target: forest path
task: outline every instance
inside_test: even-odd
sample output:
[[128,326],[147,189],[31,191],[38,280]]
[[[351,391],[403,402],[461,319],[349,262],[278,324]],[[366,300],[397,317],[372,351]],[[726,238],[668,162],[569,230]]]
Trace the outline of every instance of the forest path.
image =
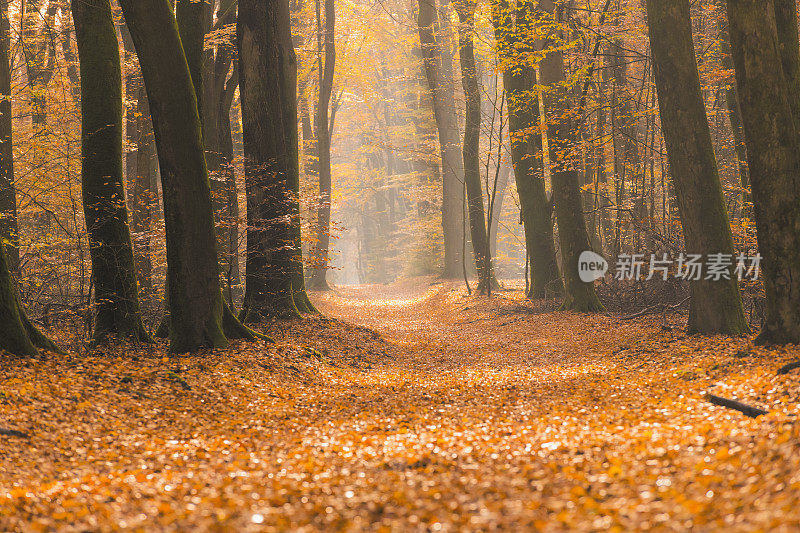
[[[800,355],[798,348],[769,351],[751,346],[748,339],[686,337],[677,327],[666,331],[658,320],[623,321],[609,314],[584,315],[555,311],[554,304],[525,301],[520,290],[496,293],[492,299],[466,296],[463,286],[414,279],[405,286],[346,287],[312,296],[327,317],[265,325],[279,343],[236,343],[227,350],[185,357],[168,357],[162,347],[133,349],[129,347],[37,360],[3,359],[0,363],[0,426],[24,431],[30,438],[0,437],[0,531],[143,529],[173,531],[444,531],[503,530],[596,531],[672,530],[795,531],[800,523],[800,391],[800,373],[777,377],[774,369]],[[705,402],[700,393],[713,388],[715,393],[768,408],[772,413],[754,420]]]

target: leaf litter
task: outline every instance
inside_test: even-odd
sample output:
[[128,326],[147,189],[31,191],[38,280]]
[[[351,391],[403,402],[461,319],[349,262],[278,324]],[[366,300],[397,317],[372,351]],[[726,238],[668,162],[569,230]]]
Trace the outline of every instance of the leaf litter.
[[[793,531],[800,527],[799,371],[777,376],[778,367],[800,358],[798,347],[771,349],[753,346],[749,338],[693,337],[681,333],[679,315],[668,329],[655,317],[621,321],[618,315],[589,315],[552,311],[552,303],[524,301],[520,290],[496,293],[492,298],[470,297],[457,285],[437,284],[425,288],[361,286],[315,295],[325,316],[263,325],[277,343],[234,343],[228,349],[186,357],[168,357],[164,347],[114,346],[86,354],[20,360],[0,355],[0,428],[17,433],[0,435],[0,531],[206,530],[235,531],[439,531],[494,530],[591,531],[668,530]],[[756,419],[707,402],[708,392],[769,411]]]

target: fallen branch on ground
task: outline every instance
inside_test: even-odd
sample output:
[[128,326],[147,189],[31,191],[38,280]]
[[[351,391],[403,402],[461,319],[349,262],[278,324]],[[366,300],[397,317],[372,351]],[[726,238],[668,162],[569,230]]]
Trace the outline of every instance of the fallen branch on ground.
[[661,312],[665,313],[668,311],[675,310],[681,307],[685,303],[689,300],[689,296],[679,303],[672,305],[659,304],[652,306],[646,308],[634,314],[625,316],[620,319],[625,320],[629,320],[633,319],[650,314],[655,314]]
[[768,413],[768,411],[742,403],[742,402],[721,397],[707,393],[706,396],[709,402],[716,405],[736,410],[751,418],[755,418]]
[[24,438],[29,438],[30,436],[26,433],[17,430],[11,429],[6,429],[0,428],[0,435],[5,436],[10,436]]
[[786,374],[795,369],[800,368],[800,361],[794,361],[796,362],[789,363],[780,368],[777,373],[778,375],[782,375]]

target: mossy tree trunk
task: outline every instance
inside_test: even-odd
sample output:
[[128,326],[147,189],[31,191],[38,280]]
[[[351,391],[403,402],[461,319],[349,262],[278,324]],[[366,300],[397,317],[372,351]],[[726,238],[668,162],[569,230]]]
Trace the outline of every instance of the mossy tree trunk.
[[[315,264],[309,282],[309,287],[316,290],[328,290],[327,273],[329,267],[331,220],[332,181],[330,156],[331,146],[331,138],[329,124],[330,102],[333,84],[336,57],[335,36],[335,0],[324,0],[324,32],[321,27],[320,0],[316,0],[317,37],[318,51],[319,97],[315,122],[319,180],[319,193],[316,226],[316,243],[314,256]],[[324,34],[324,67],[322,59],[322,48],[320,40]]]
[[713,254],[726,254],[731,264],[727,271],[728,279],[692,281],[688,328],[688,333],[740,335],[750,331],[744,316],[734,268],[735,261],[733,240],[701,91],[700,80],[693,43],[689,4],[687,0],[647,0],[647,17],[662,128],[672,177],[675,187],[686,250],[689,254],[700,254],[707,259]]
[[239,15],[237,25],[237,44],[239,63],[248,219],[245,302],[244,311],[250,322],[265,317],[299,316],[293,300],[292,281],[295,242],[292,228],[295,182],[299,182],[299,159],[297,137],[296,70],[295,54],[291,38],[288,0],[239,0]]
[[12,272],[17,272],[19,268],[19,234],[13,160],[11,98],[10,43],[10,30],[8,14],[8,0],[0,0],[0,99],[0,145],[0,240],[6,244],[7,261]]
[[456,111],[452,71],[449,67],[449,49],[444,33],[437,35],[437,11],[436,0],[419,0],[418,25],[424,68],[438,133],[441,164],[442,184],[442,222],[444,241],[444,266],[443,277],[447,279],[458,279],[462,274],[461,252],[464,224],[462,200],[463,200],[463,157],[460,152],[461,142]]
[[170,310],[170,349],[174,352],[189,352],[205,347],[222,347],[228,343],[223,328],[223,301],[220,288],[211,194],[205,158],[197,101],[188,64],[182,46],[175,18],[167,0],[121,0],[120,3],[138,55],[149,99],[161,173],[167,241],[167,298]]
[[15,355],[24,356],[36,355],[39,348],[54,352],[61,353],[60,349],[37,329],[28,318],[19,300],[10,271],[4,244],[0,240],[0,349]]
[[[796,113],[798,95],[792,56],[797,55],[797,34],[779,30],[773,3],[760,0],[728,0],[728,15],[731,45],[747,149],[759,250],[763,258],[763,276],[767,300],[766,321],[756,341],[762,343],[800,343],[800,141],[798,137],[800,118]],[[793,24],[790,20],[780,24]]]
[[474,259],[479,280],[478,292],[486,292],[490,287],[493,280],[493,273],[488,239],[481,180],[479,154],[480,144],[481,112],[480,91],[477,78],[473,38],[475,22],[474,17],[476,5],[475,0],[458,0],[455,5],[459,21],[459,54],[466,108],[465,128],[462,153],[464,168],[464,175],[468,205],[469,223]]
[[[566,67],[562,50],[558,45],[563,41],[560,31],[551,31],[550,49],[539,65],[541,83],[545,86],[544,101],[547,114],[547,133],[551,157],[553,198],[558,226],[565,290],[562,309],[583,312],[601,311],[603,307],[596,294],[593,283],[583,282],[579,276],[578,262],[581,253],[591,249],[583,211],[580,184],[582,172],[575,152],[580,143],[576,117],[574,116],[571,95],[566,85]],[[540,0],[539,6],[544,22],[560,22],[561,13],[557,13],[554,0]]]
[[545,189],[542,149],[542,139],[539,129],[539,104],[537,95],[533,90],[537,82],[535,69],[530,63],[534,50],[532,26],[535,6],[531,0],[520,0],[514,8],[505,0],[500,0],[492,6],[493,22],[508,103],[508,116],[512,158],[516,185],[519,197],[526,244],[532,267],[532,283],[527,297],[538,298],[562,293],[563,288],[555,252],[552,212]]
[[92,274],[95,286],[96,317],[94,341],[101,341],[110,335],[145,341],[149,340],[141,321],[135,269],[124,190],[122,148],[123,125],[121,71],[118,42],[109,0],[85,0],[72,3],[80,65],[81,82],[82,136],[82,194],[92,262]]

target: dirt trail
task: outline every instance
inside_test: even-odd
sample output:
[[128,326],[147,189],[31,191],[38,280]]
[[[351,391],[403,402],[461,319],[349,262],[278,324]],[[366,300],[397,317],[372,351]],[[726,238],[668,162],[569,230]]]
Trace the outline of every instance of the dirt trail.
[[[775,368],[799,355],[798,349],[771,351],[753,348],[747,339],[687,338],[678,327],[666,330],[658,320],[622,321],[611,315],[581,315],[555,311],[552,304],[526,302],[519,291],[498,292],[491,300],[465,296],[463,287],[418,280],[405,287],[362,286],[314,295],[327,318],[269,325],[279,345],[236,345],[227,351],[174,361],[158,354],[106,354],[56,367],[57,361],[21,363],[0,376],[0,421],[31,433],[31,441],[7,440],[0,461],[0,530],[111,529],[261,531],[308,530],[386,531],[553,530],[794,531],[800,523],[799,377],[774,375]],[[772,413],[754,420],[707,403],[699,393],[712,388],[716,393],[767,407]]]

